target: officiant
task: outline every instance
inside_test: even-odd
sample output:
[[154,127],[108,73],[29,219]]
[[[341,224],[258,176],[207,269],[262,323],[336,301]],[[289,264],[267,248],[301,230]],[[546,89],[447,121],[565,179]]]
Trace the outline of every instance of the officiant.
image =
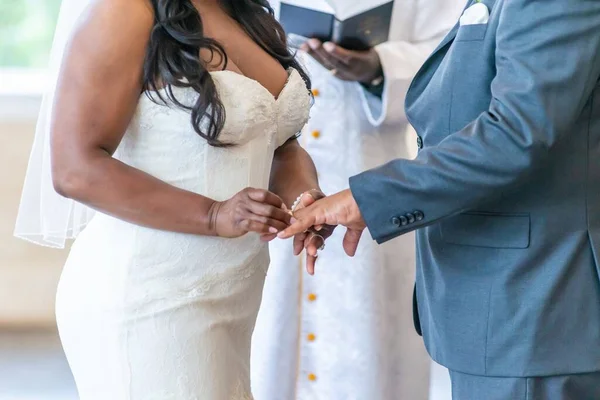
[[[274,241],[271,245],[271,262],[255,332],[252,354],[252,377],[254,396],[260,400],[352,400],[424,400],[428,398],[430,360],[413,326],[411,307],[415,272],[414,235],[406,235],[381,247],[365,239],[353,259],[344,254],[341,244],[343,233],[341,228],[328,241],[326,249],[319,253],[315,276],[307,274],[302,257],[292,257],[292,242]],[[395,0],[388,40],[372,48],[358,51],[313,38],[301,44],[302,58],[312,79],[314,102],[309,123],[299,140],[312,157],[318,169],[321,189],[326,193],[334,193],[347,188],[349,177],[396,158],[413,158],[421,144],[406,118],[404,111],[404,98],[413,77],[424,61],[455,22],[464,6],[464,0]],[[380,0],[353,2],[347,1],[327,1],[335,11],[346,4],[359,3],[373,7],[388,3]],[[311,8],[315,0],[295,0],[296,5]],[[277,12],[280,2],[271,1]]]

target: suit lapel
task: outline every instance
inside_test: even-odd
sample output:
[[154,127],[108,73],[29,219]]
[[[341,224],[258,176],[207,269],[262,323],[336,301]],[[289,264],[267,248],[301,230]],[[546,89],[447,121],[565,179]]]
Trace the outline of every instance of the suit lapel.
[[456,36],[460,25],[457,23],[446,36],[424,63],[415,76],[412,81],[406,97],[406,107],[422,93],[441,63],[450,45]]
[[[406,97],[406,105],[410,104],[415,99],[421,94],[438,68],[447,52],[457,35],[460,25],[458,21],[455,25],[444,38],[440,44],[435,49],[425,62],[415,76],[412,82]],[[496,0],[481,0],[491,11]],[[463,10],[463,13],[469,7],[476,3],[478,0],[469,0]]]
[[456,36],[459,28],[459,24],[458,21],[455,25],[444,38],[441,43],[437,46],[430,56],[429,58],[434,58],[438,52],[442,51],[446,47],[452,43]]
[[[459,20],[446,36],[433,52],[430,57],[431,58],[435,57],[437,53],[446,49],[455,39],[457,34],[460,27]],[[497,0],[480,0],[479,2],[485,4],[491,12],[496,1]],[[463,13],[471,6],[478,2],[477,0],[468,0],[467,4],[463,10]]]

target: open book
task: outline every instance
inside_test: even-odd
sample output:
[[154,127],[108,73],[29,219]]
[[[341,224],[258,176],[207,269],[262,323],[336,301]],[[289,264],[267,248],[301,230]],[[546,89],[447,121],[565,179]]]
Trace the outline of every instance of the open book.
[[315,38],[325,41],[332,41],[343,47],[354,50],[365,50],[388,40],[392,15],[394,0],[280,0],[280,21],[287,33],[291,35],[293,45],[300,38]]

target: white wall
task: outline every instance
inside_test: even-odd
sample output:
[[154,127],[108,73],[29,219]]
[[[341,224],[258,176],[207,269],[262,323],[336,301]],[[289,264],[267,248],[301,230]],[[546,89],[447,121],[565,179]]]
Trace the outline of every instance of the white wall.
[[50,326],[54,324],[54,301],[56,286],[65,257],[67,252],[44,248],[14,238],[12,234],[24,176],[34,132],[39,97],[0,97],[0,280],[0,326]]

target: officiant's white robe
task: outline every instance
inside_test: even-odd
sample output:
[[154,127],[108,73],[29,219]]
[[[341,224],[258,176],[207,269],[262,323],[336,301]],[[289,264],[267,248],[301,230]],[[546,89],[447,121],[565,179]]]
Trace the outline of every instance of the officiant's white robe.
[[[344,229],[340,227],[327,243],[327,248],[320,254],[314,278],[306,274],[302,259],[292,257],[291,241],[275,241],[271,246],[271,261],[253,341],[252,356],[252,383],[255,400],[427,400],[430,362],[421,339],[414,330],[412,316],[412,298],[415,269],[414,235],[408,234],[379,247],[366,231],[355,258],[345,256],[341,245]],[[396,0],[390,41],[377,47],[385,74],[385,87],[382,100],[368,93],[358,84],[339,81],[309,57],[303,57],[315,90],[315,103],[311,111],[311,118],[300,140],[312,157],[319,172],[320,184],[326,195],[348,188],[348,177],[398,157],[413,158],[417,150],[417,136],[407,122],[404,110],[404,99],[412,78],[426,58],[456,21],[465,4],[465,0]]]

